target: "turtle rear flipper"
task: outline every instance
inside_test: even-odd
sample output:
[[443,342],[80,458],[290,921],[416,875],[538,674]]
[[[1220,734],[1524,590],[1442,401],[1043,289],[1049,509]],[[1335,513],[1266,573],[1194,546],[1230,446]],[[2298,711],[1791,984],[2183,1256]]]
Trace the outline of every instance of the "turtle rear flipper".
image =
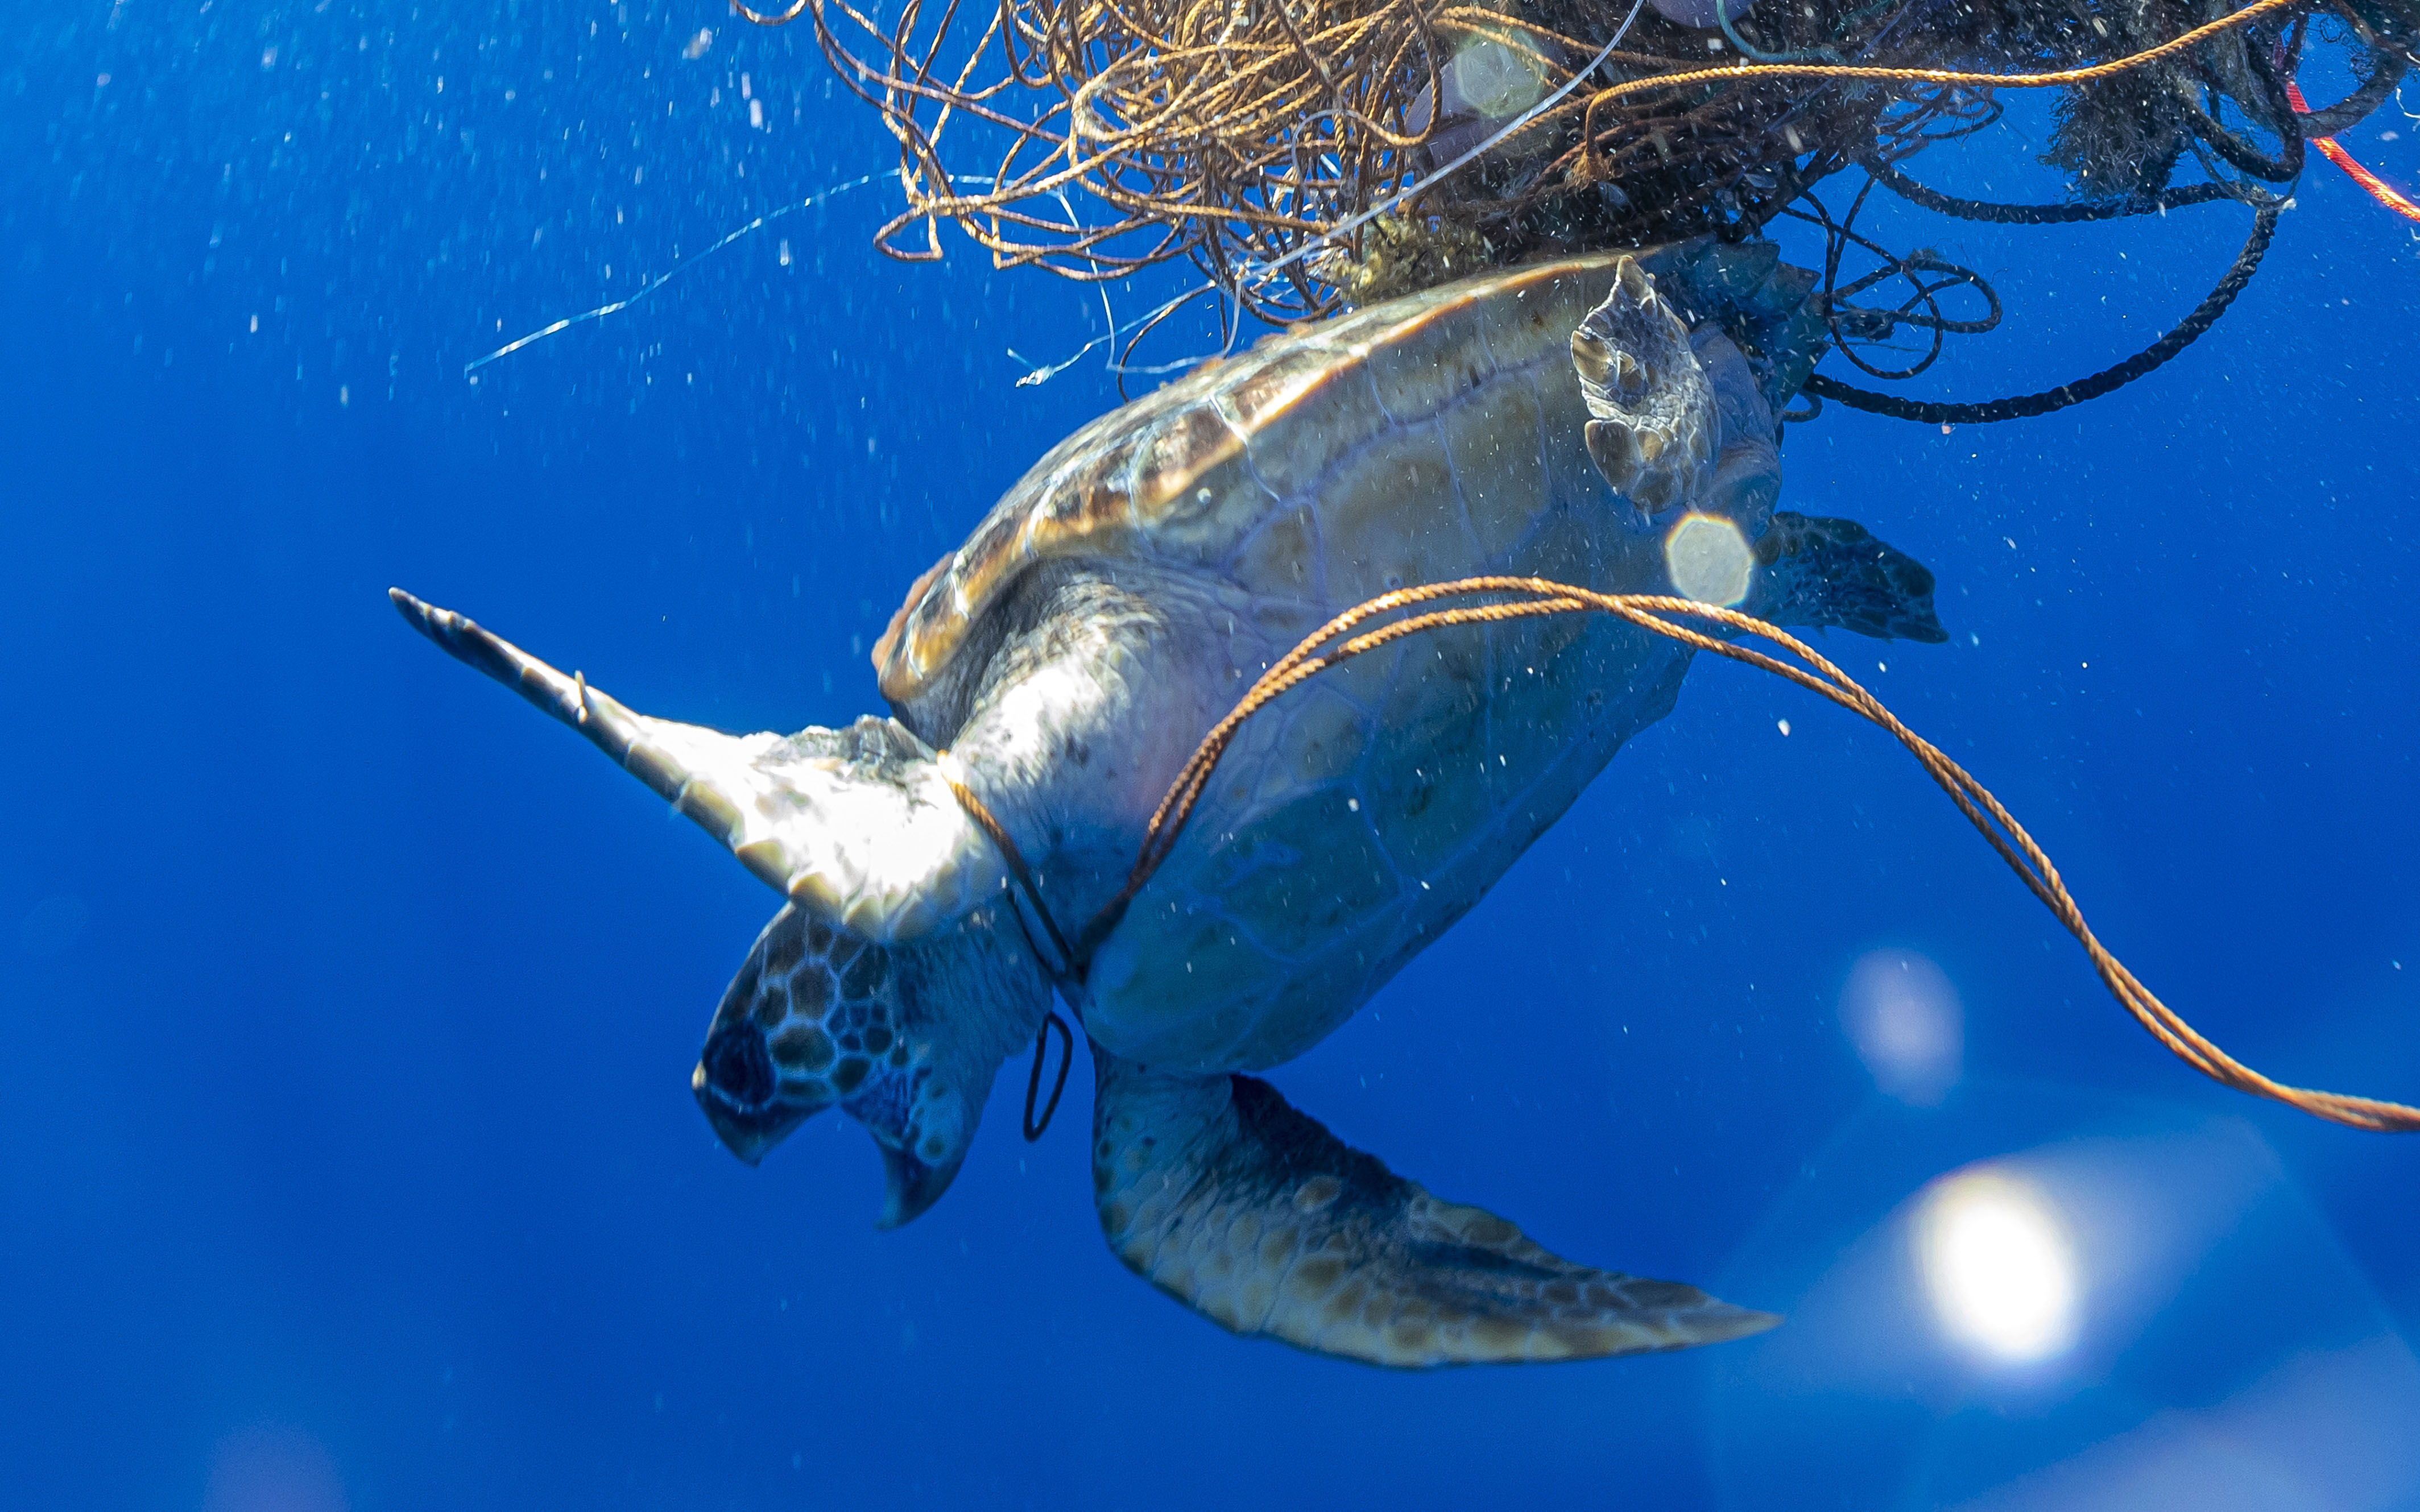
[[1271,1336],[1318,1353],[1397,1367],[1591,1358],[1687,1347],[1759,1333],[1779,1319],[1716,1301],[1692,1287],[1574,1265],[1528,1240],[1512,1224],[1479,1209],[1444,1202],[1340,1141],[1255,1077],[1157,1074],[1095,1048],[1094,1186],[1105,1236],[1123,1262],[1160,1288],[1238,1335]]
[[489,674],[580,733],[727,846],[756,876],[814,915],[878,943],[913,939],[964,915],[1000,891],[1007,877],[998,851],[956,800],[939,755],[897,721],[868,717],[841,731],[812,727],[788,737],[766,732],[740,736],[636,714],[576,675],[567,676],[460,615],[391,588],[390,597],[409,624],[457,658]]
[[1570,348],[1590,416],[1583,434],[1588,453],[1606,481],[1646,517],[1700,502],[1713,487],[1714,459],[1723,442],[1723,420],[1717,393],[1693,348],[1688,324],[1660,293],[1636,258],[1624,256],[1617,262],[1612,289],[1570,336]]
[[1935,579],[1930,570],[1853,521],[1776,511],[1770,527],[1753,547],[1758,567],[1746,610],[1781,625],[1838,626],[1869,637],[1938,643],[1947,639],[1932,603]]

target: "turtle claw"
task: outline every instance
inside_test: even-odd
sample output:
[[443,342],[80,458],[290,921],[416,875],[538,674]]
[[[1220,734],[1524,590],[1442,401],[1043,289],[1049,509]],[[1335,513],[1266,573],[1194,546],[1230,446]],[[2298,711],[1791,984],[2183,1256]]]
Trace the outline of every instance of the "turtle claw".
[[1635,258],[1623,257],[1618,262],[1616,271],[1617,282],[1621,291],[1629,295],[1635,304],[1644,307],[1654,302],[1656,296],[1652,277],[1646,274]]

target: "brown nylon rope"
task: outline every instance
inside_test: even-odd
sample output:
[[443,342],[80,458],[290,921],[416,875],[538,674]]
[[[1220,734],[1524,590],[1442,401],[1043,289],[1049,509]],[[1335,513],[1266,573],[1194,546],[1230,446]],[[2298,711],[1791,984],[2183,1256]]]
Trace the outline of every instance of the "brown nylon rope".
[[2256,4],[2192,29],[2141,52],[2096,65],[2032,74],[2009,74],[1821,63],[1742,64],[1655,75],[1623,82],[1590,94],[1585,110],[1579,151],[1592,177],[1596,177],[1594,115],[1599,106],[1652,89],[1708,82],[1734,82],[1756,78],[1820,78],[2020,89],[2044,88],[2095,82],[2155,63],[2261,17],[2300,4],[2302,0],[2256,0]]
[[1053,973],[1064,977],[1079,970],[1078,958],[1063,934],[1042,897],[1038,883],[1005,828],[975,794],[946,768],[956,764],[945,764],[943,777],[956,800],[995,845],[1036,914],[1057,954]]
[[[2381,1132],[2420,1132],[2420,1109],[2397,1103],[2284,1085],[2233,1059],[2160,999],[2098,940],[2048,856],[1999,800],[1939,748],[1916,733],[1844,671],[1778,626],[1740,611],[1670,595],[1606,594],[1537,578],[1477,577],[1391,592],[1343,611],[1268,669],[1200,744],[1154,812],[1127,883],[1078,936],[1078,950],[1086,958],[1114,926],[1176,843],[1219,762],[1245,722],[1286,691],[1355,656],[1423,631],[1575,612],[1604,612],[1676,641],[1761,669],[1816,693],[1888,732],[1909,750],[2019,878],[2082,946],[2105,987],[2142,1026],[2180,1058],[2217,1082],[2349,1126]],[[1010,838],[963,787],[952,786],[999,846],[1038,909],[1040,897]],[[1491,603],[1425,610],[1333,642],[1377,615],[1439,600],[1480,594],[1511,595]],[[1805,665],[1720,639],[1677,620],[1695,620],[1771,640]]]
[[1767,64],[1735,65],[1652,76],[1626,82],[1598,92],[1593,99],[1609,100],[1660,85],[1761,75],[1773,76],[1824,77],[1902,82],[1923,82],[2025,89],[2093,82],[2154,63],[2265,15],[2299,4],[2301,0],[2256,0],[2255,4],[2192,29],[2141,52],[2096,65],[2033,74],[2005,74],[1827,64]]

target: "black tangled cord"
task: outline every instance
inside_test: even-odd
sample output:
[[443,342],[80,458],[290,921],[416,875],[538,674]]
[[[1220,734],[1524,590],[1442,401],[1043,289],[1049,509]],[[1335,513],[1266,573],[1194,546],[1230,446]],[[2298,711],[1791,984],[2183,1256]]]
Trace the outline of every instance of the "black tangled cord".
[[[1779,212],[1819,225],[1826,236],[1823,281],[1816,298],[1833,347],[1865,374],[1887,381],[1911,379],[1928,370],[1943,352],[1945,336],[1990,332],[2003,316],[2000,297],[1979,274],[1927,249],[1898,256],[1854,227],[1877,185],[1919,208],[1958,219],[2002,225],[2053,225],[2121,219],[2225,200],[2242,202],[2255,211],[2246,239],[2223,277],[2190,313],[2141,351],[2098,372],[2037,393],[1967,403],[1917,400],[1858,387],[1822,373],[1810,374],[1800,390],[1811,402],[1780,417],[1793,424],[1814,419],[1826,401],[1894,418],[1949,426],[2038,417],[2104,395],[2162,367],[2213,327],[2259,270],[2288,198],[2260,186],[2292,184],[2304,170],[2307,126],[2292,106],[2285,83],[2300,56],[2305,26],[2299,21],[2278,43],[2247,45],[2242,54],[2279,150],[2266,154],[2198,103],[2183,103],[2192,151],[2209,177],[2206,181],[2063,204],[2003,204],[1949,195],[1909,177],[1898,164],[1928,145],[1981,130],[1998,119],[1999,106],[1946,88],[1922,100],[1879,133],[1875,148],[1857,162],[1869,177],[1837,220],[1810,190]],[[1916,361],[1900,367],[1882,366],[1866,356],[1904,328],[1929,332],[1929,345]],[[1973,289],[1986,308],[1973,319],[1950,319],[1942,311],[1940,298],[1960,287]],[[1845,283],[1840,282],[1840,263],[1852,246],[1881,259],[1883,267]],[[1910,292],[1895,306],[1860,305],[1856,299],[1897,278]],[[2403,76],[2401,66],[2381,66],[2357,97]]]

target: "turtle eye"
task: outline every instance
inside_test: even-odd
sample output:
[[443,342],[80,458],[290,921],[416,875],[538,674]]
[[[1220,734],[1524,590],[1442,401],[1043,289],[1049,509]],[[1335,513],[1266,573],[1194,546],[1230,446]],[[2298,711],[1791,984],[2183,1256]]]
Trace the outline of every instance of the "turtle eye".
[[701,1056],[700,1072],[706,1086],[729,1105],[753,1110],[771,1102],[776,1086],[771,1063],[763,1036],[746,1025],[725,1025],[711,1034]]
[[764,1033],[752,1023],[719,1025],[709,1037],[692,1076],[692,1089],[721,1144],[752,1165],[823,1103],[785,1096],[775,1075]]
[[692,1089],[722,1144],[752,1165],[806,1119],[848,1090],[836,1086],[835,1047],[824,1021],[833,997],[833,933],[798,911],[785,909],[764,933],[722,997],[692,1076]]

